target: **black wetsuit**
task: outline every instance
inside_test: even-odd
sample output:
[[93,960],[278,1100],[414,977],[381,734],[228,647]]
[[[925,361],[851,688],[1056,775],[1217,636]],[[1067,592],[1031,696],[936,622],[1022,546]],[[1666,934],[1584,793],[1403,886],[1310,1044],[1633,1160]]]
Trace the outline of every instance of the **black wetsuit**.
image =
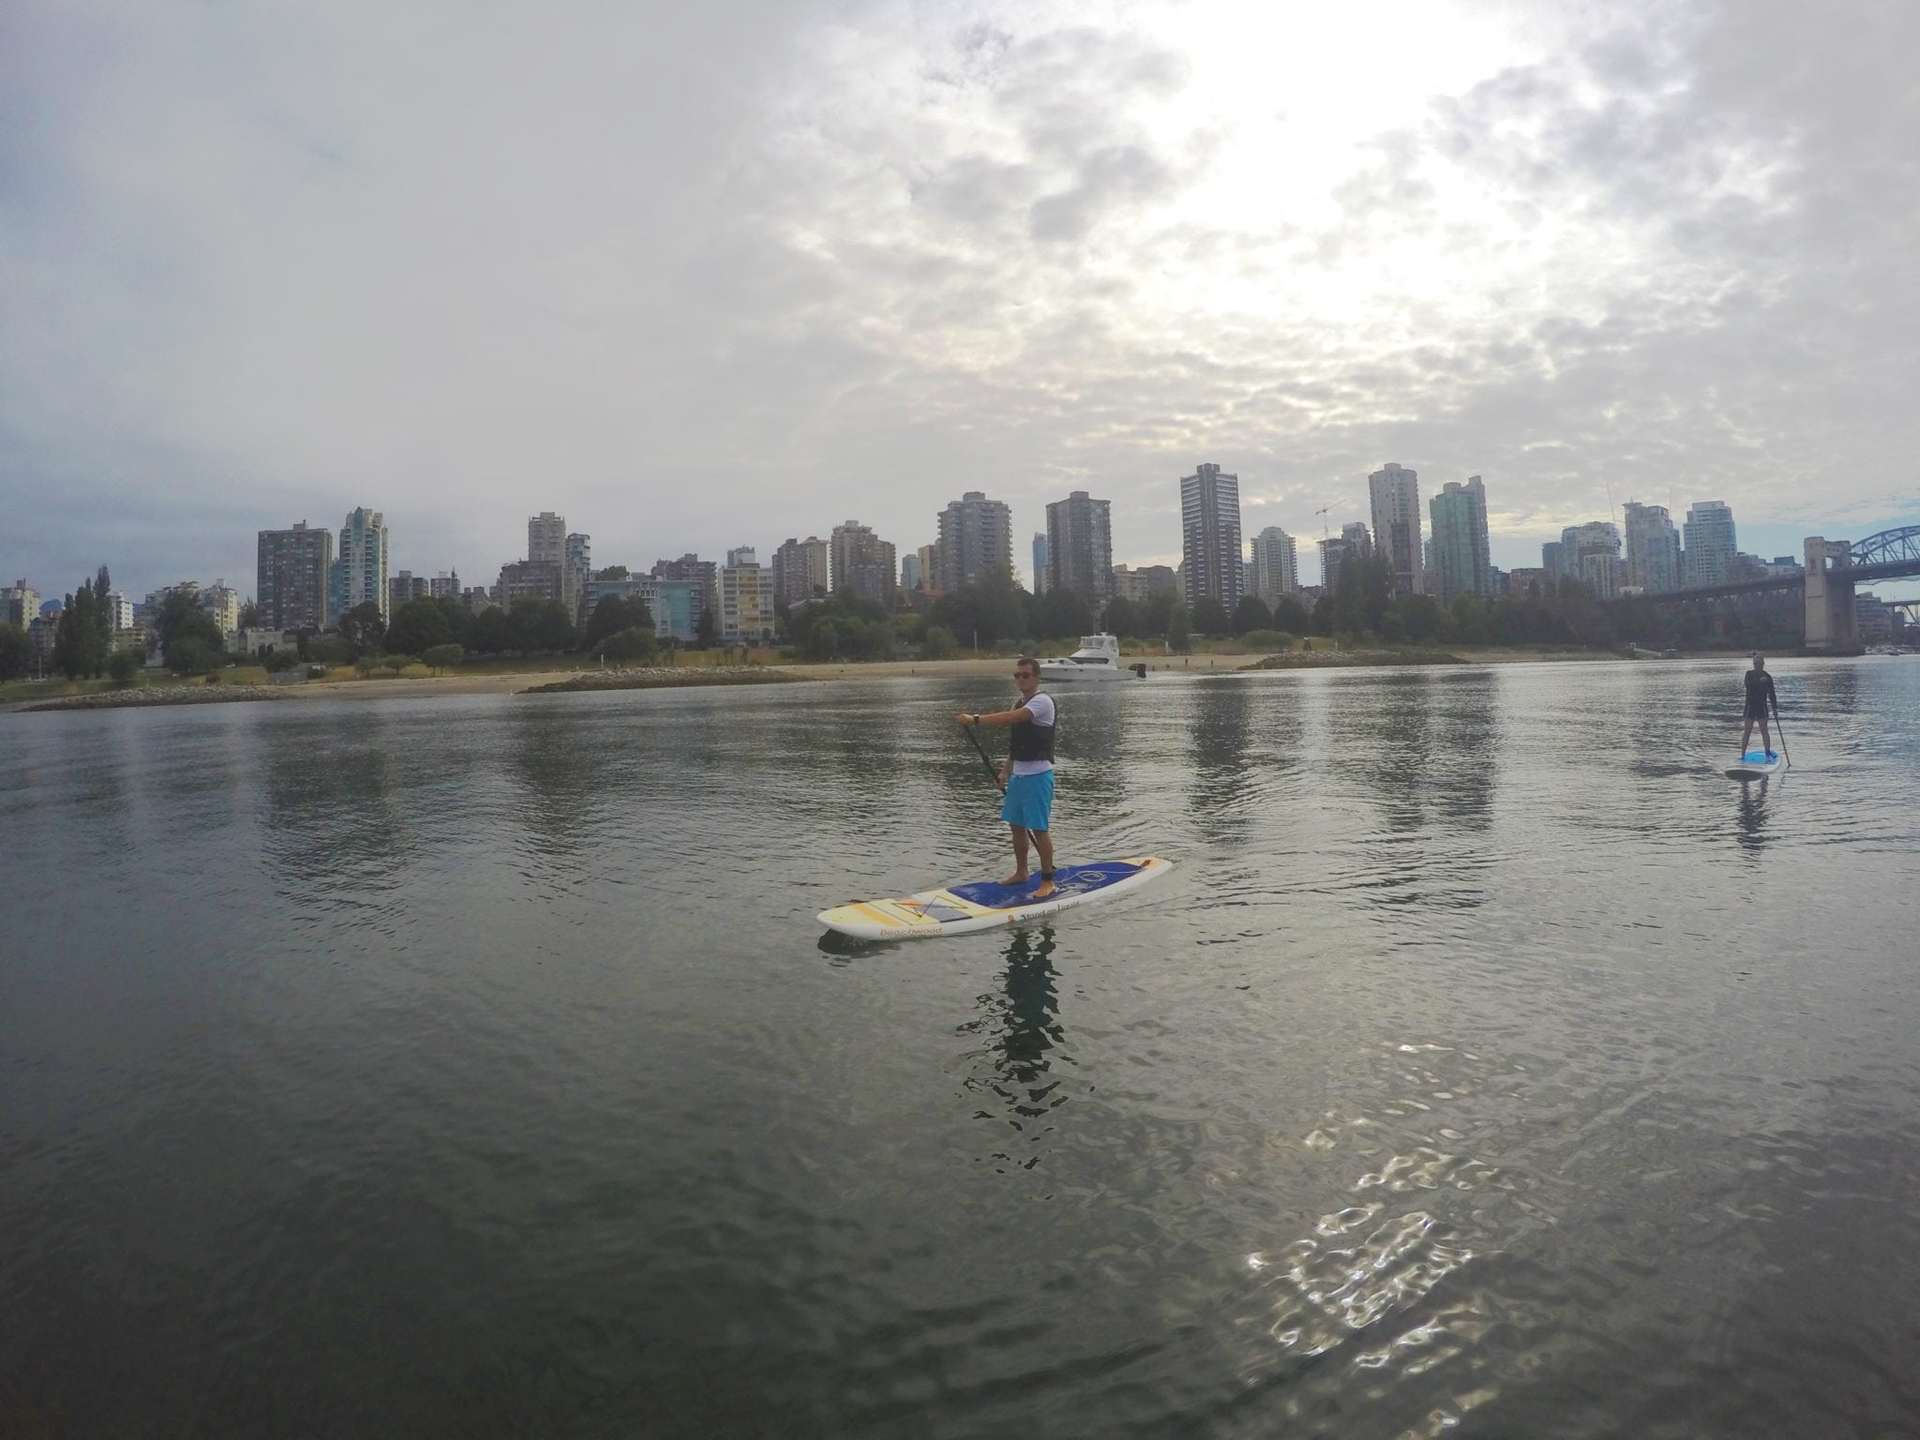
[[1769,703],[1777,709],[1777,697],[1772,676],[1763,670],[1750,670],[1745,673],[1746,703],[1745,718],[1756,720],[1765,720],[1769,718]]

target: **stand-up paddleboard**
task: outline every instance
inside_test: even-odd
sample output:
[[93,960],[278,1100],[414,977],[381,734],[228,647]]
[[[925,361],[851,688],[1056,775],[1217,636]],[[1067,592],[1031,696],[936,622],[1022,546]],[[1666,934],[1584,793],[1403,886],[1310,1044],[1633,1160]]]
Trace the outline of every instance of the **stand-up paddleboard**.
[[867,940],[901,940],[967,933],[1041,918],[1078,905],[1122,895],[1151,882],[1171,869],[1173,863],[1155,856],[1059,867],[1055,875],[1056,893],[1040,901],[1031,898],[1037,879],[1017,888],[990,881],[962,882],[905,898],[859,901],[820,912],[819,922],[842,934]]
[[1778,753],[1771,759],[1762,751],[1746,751],[1736,766],[1728,769],[1723,773],[1729,778],[1747,780],[1763,778],[1780,772],[1785,766],[1785,758]]

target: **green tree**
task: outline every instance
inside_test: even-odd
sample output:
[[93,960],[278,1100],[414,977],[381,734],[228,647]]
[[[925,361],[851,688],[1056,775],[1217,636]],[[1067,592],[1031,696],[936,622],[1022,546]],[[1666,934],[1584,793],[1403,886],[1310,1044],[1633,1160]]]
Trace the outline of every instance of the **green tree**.
[[98,569],[93,585],[95,645],[89,659],[98,663],[92,673],[97,674],[110,663],[113,637],[113,615],[109,600],[111,581],[108,567],[103,563]]
[[565,606],[553,601],[524,595],[515,602],[506,616],[507,648],[527,653],[567,651],[573,648],[576,636],[575,628]]
[[396,678],[407,668],[420,662],[419,657],[406,653],[390,652],[383,656],[381,662]]
[[0,620],[0,681],[20,679],[30,671],[32,658],[32,643],[24,627]]
[[176,674],[185,676],[210,672],[220,656],[220,650],[208,641],[201,632],[182,632],[177,634],[166,650],[166,665]]
[[327,665],[349,664],[354,658],[351,647],[338,635],[319,635],[312,638],[307,645],[305,658],[315,663]]
[[1076,638],[1091,631],[1095,622],[1094,611],[1085,596],[1075,591],[1062,589],[1049,591],[1035,599],[1032,629],[1035,634],[1051,638]]
[[641,599],[609,596],[599,600],[588,618],[582,640],[583,648],[592,651],[607,637],[629,628],[643,628],[651,631],[655,625],[647,604]]
[[467,644],[470,649],[479,654],[490,655],[498,654],[511,647],[512,636],[509,614],[498,606],[489,606],[474,617]]
[[282,673],[297,666],[300,662],[296,653],[283,648],[269,649],[262,659],[263,667],[269,675]]
[[259,627],[260,621],[258,605],[252,598],[242,604],[239,610],[238,623],[240,629],[253,629]]
[[1029,605],[1037,602],[1014,584],[1005,569],[994,568],[983,572],[975,581],[940,596],[928,610],[929,625],[941,625],[954,632],[962,644],[990,646],[1023,638],[1034,630],[1037,620],[1029,617]]
[[52,659],[54,666],[71,680],[82,676],[97,677],[105,671],[110,649],[110,632],[103,631],[103,625],[111,622],[104,598],[96,595],[95,581],[86,579],[76,591],[66,597],[56,628]]
[[1116,596],[1108,601],[1102,620],[1105,631],[1119,637],[1143,634],[1140,611],[1134,602],[1124,597]]
[[130,685],[140,668],[140,661],[133,652],[125,650],[114,651],[109,659],[107,669],[110,677],[116,687],[124,688]]
[[1174,650],[1183,652],[1188,649],[1190,642],[1190,628],[1187,610],[1184,602],[1176,597],[1172,607],[1166,630],[1166,638]]
[[592,653],[603,658],[623,663],[649,663],[654,657],[659,644],[650,622],[647,626],[631,626],[604,637],[593,646]]
[[1207,597],[1196,602],[1192,608],[1189,622],[1192,629],[1204,636],[1226,635],[1231,629],[1231,621],[1224,606],[1220,601]]
[[193,595],[175,590],[162,601],[154,620],[154,626],[163,654],[169,654],[176,640],[192,636],[200,639],[216,651],[223,648],[224,638],[211,614],[201,607]]
[[799,642],[804,659],[820,661],[840,658],[842,640],[841,623],[859,623],[851,620],[845,622],[837,621],[830,616],[821,616],[806,627]]
[[1176,593],[1164,590],[1151,593],[1140,606],[1139,635],[1154,637],[1169,637],[1173,612],[1179,607],[1180,601]]
[[429,598],[419,598],[407,602],[394,612],[385,635],[385,648],[404,653],[419,653],[451,641],[451,630],[445,610],[439,602]]
[[377,602],[367,601],[356,606],[340,618],[338,626],[340,637],[347,645],[351,654],[356,660],[383,651],[386,643],[386,625]]
[[696,624],[696,643],[702,648],[710,648],[716,643],[718,635],[718,622],[711,596],[702,608],[700,616]]
[[1283,595],[1273,603],[1271,619],[1272,628],[1295,635],[1307,634],[1313,623],[1311,615],[1298,599],[1289,595]]
[[465,653],[463,647],[455,643],[443,643],[425,649],[421,657],[424,663],[437,671],[442,671],[461,662]]
[[924,658],[931,660],[939,660],[949,658],[957,648],[957,641],[952,631],[945,626],[937,625],[929,625],[926,630],[921,643],[921,652]]
[[1242,597],[1238,603],[1232,617],[1231,626],[1234,635],[1244,635],[1250,631],[1271,629],[1273,625],[1273,615],[1264,601],[1258,596],[1249,594]]

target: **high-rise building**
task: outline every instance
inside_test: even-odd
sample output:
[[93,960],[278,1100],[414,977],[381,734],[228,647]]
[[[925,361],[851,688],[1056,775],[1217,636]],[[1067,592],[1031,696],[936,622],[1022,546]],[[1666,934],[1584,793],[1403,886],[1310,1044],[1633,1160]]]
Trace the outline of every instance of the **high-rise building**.
[[1552,580],[1557,580],[1566,574],[1566,545],[1560,541],[1542,543],[1542,568]]
[[1194,474],[1181,478],[1183,546],[1182,573],[1186,603],[1191,606],[1208,599],[1218,601],[1231,616],[1243,593],[1242,537],[1237,475],[1223,473],[1217,464],[1201,463]]
[[220,579],[198,591],[199,606],[212,617],[224,636],[238,629],[241,605],[240,593]]
[[1035,532],[1031,542],[1032,574],[1032,593],[1037,596],[1047,593],[1050,581],[1050,566],[1049,541],[1047,533]]
[[992,571],[1012,575],[1011,510],[1004,502],[989,500],[982,491],[968,491],[960,499],[950,502],[938,516],[937,569],[938,584],[943,591],[954,591]]
[[1445,604],[1462,594],[1485,595],[1491,594],[1490,542],[1482,477],[1474,475],[1464,485],[1450,481],[1428,502],[1433,525],[1431,544],[1435,574],[1429,577],[1432,592]]
[[1372,533],[1366,524],[1361,522],[1349,522],[1342,527],[1341,539],[1351,545],[1354,558],[1363,560],[1371,558],[1374,552]]
[[40,593],[22,577],[0,593],[0,620],[26,629],[39,615]]
[[1562,575],[1580,582],[1597,598],[1613,598],[1625,582],[1626,566],[1621,557],[1621,541],[1618,528],[1610,521],[1595,521],[1563,529],[1559,555]]
[[1684,524],[1684,550],[1683,563],[1684,583],[1687,588],[1697,588],[1727,583],[1734,556],[1737,552],[1735,524],[1731,507],[1719,500],[1697,501],[1690,506]]
[[435,599],[459,599],[462,592],[457,569],[449,572],[442,572],[431,579],[429,583],[429,596]]
[[516,601],[525,598],[564,604],[563,568],[555,562],[544,560],[505,563],[501,568],[495,599],[504,608],[511,609]]
[[1162,565],[1137,566],[1115,565],[1111,573],[1112,595],[1137,602],[1146,601],[1156,594],[1178,594],[1181,590],[1180,579],[1174,567]]
[[623,601],[638,601],[646,606],[650,616],[654,613],[657,601],[657,582],[651,576],[624,574],[616,578],[603,571],[599,575],[590,576],[585,588],[584,612],[587,617],[591,617],[596,606],[604,599],[617,598]]
[[1262,529],[1251,542],[1251,563],[1249,569],[1249,591],[1270,606],[1282,596],[1295,594],[1299,588],[1297,570],[1297,540],[1280,527],[1270,526]]
[[592,573],[590,534],[575,532],[566,534],[563,571],[563,602],[577,621],[581,616],[586,584]]
[[304,520],[285,530],[259,530],[257,536],[256,606],[261,629],[317,632],[327,624],[327,578],[333,559],[333,534],[328,528],[309,528]]
[[1625,582],[1627,573],[1626,563],[1618,554],[1595,548],[1582,551],[1579,556],[1577,577],[1595,599],[1610,600],[1616,598]]
[[385,527],[382,513],[358,507],[347,515],[340,533],[335,566],[338,584],[332,600],[337,606],[330,617],[331,624],[361,604],[372,603],[379,607],[383,624],[389,620],[388,595],[390,534]]
[[1665,506],[1642,505],[1630,500],[1624,506],[1627,583],[1647,594],[1667,593],[1680,588],[1681,539]]
[[[870,528],[850,519],[832,530],[830,543],[833,592],[846,591],[891,608],[895,591],[895,546],[879,539]],[[942,545],[942,561],[945,562],[945,549]]]
[[1424,556],[1422,519],[1418,497],[1417,471],[1391,462],[1368,477],[1374,547],[1386,558],[1392,590],[1398,596],[1424,593]]
[[117,590],[110,590],[105,597],[103,602],[109,618],[110,628],[115,631],[131,629],[135,625],[134,606],[129,597]]
[[938,582],[938,544],[934,543],[920,546],[916,552],[920,565],[921,585],[924,591],[931,595],[940,594]]
[[830,584],[830,547],[827,541],[811,536],[803,541],[790,537],[774,550],[771,569],[772,592],[777,599],[791,605],[828,591]]
[[704,583],[697,579],[654,578],[655,598],[651,609],[655,619],[655,631],[659,638],[669,638],[682,643],[691,643],[697,638],[698,622],[706,604]]
[[1067,499],[1046,505],[1047,526],[1046,541],[1048,588],[1077,593],[1089,601],[1096,615],[1112,595],[1112,551],[1110,529],[1110,501],[1093,499],[1084,491],[1072,491]]
[[919,556],[917,552],[900,557],[900,589],[910,594],[921,589],[921,568]]
[[1547,568],[1517,567],[1507,573],[1506,594],[1515,599],[1545,598],[1551,594],[1559,576]]
[[390,578],[388,589],[389,614],[415,599],[429,598],[430,594],[430,582],[427,577],[414,575],[408,570],[402,570]]
[[1341,574],[1346,566],[1363,558],[1356,541],[1343,536],[1338,538],[1325,538],[1319,542],[1321,573],[1321,588],[1328,595],[1336,594],[1339,586]]
[[553,512],[542,512],[528,519],[527,561],[564,567],[566,556],[566,522],[564,517]]
[[775,615],[771,577],[758,563],[755,550],[749,546],[727,551],[727,564],[719,571],[719,633],[722,640],[731,644],[765,644],[773,639]]
[[708,606],[718,606],[717,569],[715,562],[701,560],[691,551],[674,560],[663,559],[656,561],[651,573],[656,580],[689,582],[696,586],[691,603],[692,623],[696,629]]

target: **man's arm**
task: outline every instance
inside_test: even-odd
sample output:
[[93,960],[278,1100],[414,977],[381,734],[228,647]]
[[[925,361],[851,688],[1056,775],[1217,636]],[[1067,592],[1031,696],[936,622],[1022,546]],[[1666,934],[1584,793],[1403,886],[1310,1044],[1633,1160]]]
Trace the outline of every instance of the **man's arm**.
[[1022,706],[1015,709],[999,712],[961,713],[958,717],[961,723],[995,727],[1006,727],[1030,719],[1032,714],[1028,707]]

